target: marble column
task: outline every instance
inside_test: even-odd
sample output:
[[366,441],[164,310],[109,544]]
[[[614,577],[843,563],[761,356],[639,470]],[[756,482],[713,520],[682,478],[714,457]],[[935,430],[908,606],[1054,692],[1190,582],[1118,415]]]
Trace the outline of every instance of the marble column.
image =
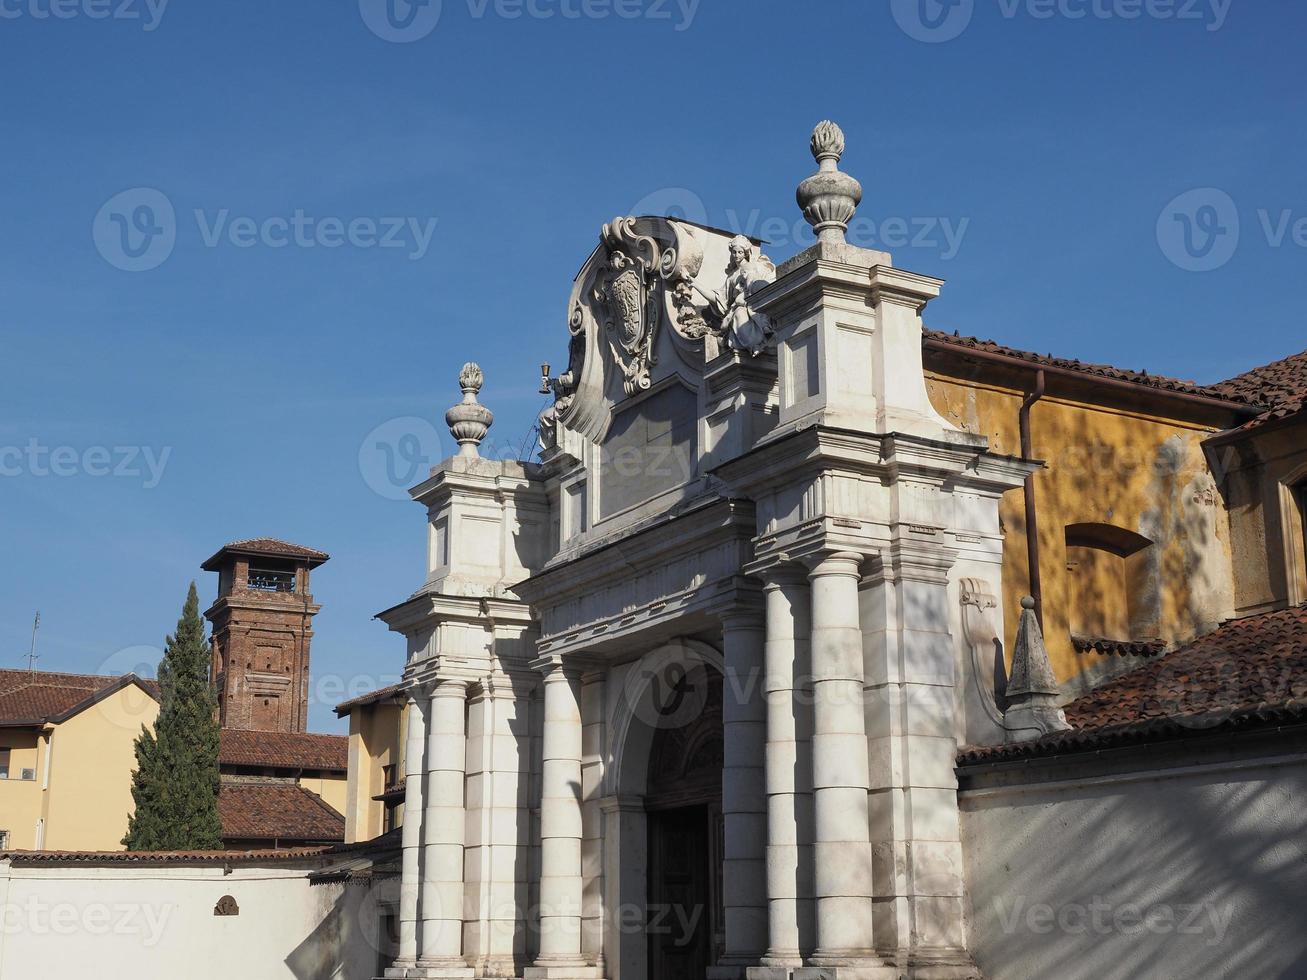
[[557,662],[545,665],[543,756],[541,815],[540,951],[534,966],[525,971],[526,980],[583,980],[600,977],[600,971],[586,963],[581,944],[583,881],[581,863],[582,820],[581,797],[582,728],[579,698],[579,674]]
[[[859,614],[860,555],[839,552],[822,559],[810,572],[812,600],[811,654],[814,710],[813,753],[815,902],[817,947],[809,963],[814,967],[873,967],[881,965],[873,950],[872,909],[872,859],[868,820],[868,757],[865,731],[863,650]],[[840,971],[818,970],[814,976],[839,976]]]
[[526,945],[530,871],[519,858],[530,850],[529,801],[530,742],[525,733],[529,722],[530,697],[538,678],[533,675],[512,673],[487,676],[469,698],[466,795],[467,827],[464,868],[466,894],[463,955],[480,977],[514,977],[527,955]]
[[[785,969],[802,965],[804,951],[812,951],[813,923],[811,836],[812,820],[810,692],[804,690],[810,671],[809,645],[810,611],[809,583],[803,571],[797,567],[774,569],[765,576],[766,635],[765,658],[767,839],[766,880],[768,907],[768,947],[761,963],[783,976]],[[760,977],[771,975],[759,969],[754,975]]]
[[421,839],[423,804],[423,783],[427,716],[430,703],[416,693],[409,696],[406,707],[406,733],[404,747],[405,797],[401,832],[402,846],[398,953],[394,965],[386,975],[402,976],[416,964],[418,952],[418,923],[421,880]]
[[723,649],[724,657],[722,814],[724,827],[723,888],[725,948],[709,978],[743,974],[744,968],[758,963],[767,947],[766,869],[766,801],[765,782],[766,710],[763,700],[765,623],[761,610],[741,610],[723,616]]
[[966,948],[966,892],[955,774],[956,751],[954,715],[956,708],[954,641],[949,629],[948,571],[955,557],[940,546],[901,541],[894,543],[869,577],[861,598],[866,635],[868,704],[867,735],[871,772],[870,796],[875,894],[875,941],[880,954],[901,967],[942,980],[976,976],[976,968]]
[[421,933],[419,946],[418,975],[429,977],[471,977],[474,973],[462,956],[464,888],[466,719],[467,681],[455,679],[436,680],[431,696],[427,746],[425,806],[422,837]]

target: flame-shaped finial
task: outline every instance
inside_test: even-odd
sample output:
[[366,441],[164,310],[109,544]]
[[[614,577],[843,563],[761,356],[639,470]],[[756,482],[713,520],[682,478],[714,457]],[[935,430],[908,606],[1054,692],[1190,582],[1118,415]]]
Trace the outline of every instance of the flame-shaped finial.
[[493,413],[477,401],[477,396],[484,383],[484,376],[481,368],[475,362],[467,362],[459,373],[459,383],[463,393],[462,401],[447,411],[445,418],[452,434],[460,446],[459,456],[475,458],[479,456],[479,446],[493,423]]
[[835,123],[829,120],[825,120],[817,124],[812,135],[810,144],[813,157],[820,163],[827,157],[831,157],[837,162],[841,159],[845,151],[845,137],[841,128]]
[[862,198],[862,188],[858,181],[839,170],[838,165],[845,150],[845,138],[840,126],[826,119],[814,128],[810,144],[811,152],[819,164],[819,171],[804,181],[798,188],[797,199],[806,219],[816,232],[819,241],[840,244],[846,243],[845,232]]

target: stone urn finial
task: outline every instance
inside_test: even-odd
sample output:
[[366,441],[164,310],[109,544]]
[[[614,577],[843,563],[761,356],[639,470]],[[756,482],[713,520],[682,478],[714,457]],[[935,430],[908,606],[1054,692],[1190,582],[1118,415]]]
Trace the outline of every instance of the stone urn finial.
[[478,402],[477,396],[484,383],[484,375],[478,364],[470,362],[464,365],[459,375],[459,383],[463,393],[462,401],[447,411],[445,418],[452,434],[460,446],[459,455],[463,457],[479,458],[478,448],[493,423],[493,413]]
[[841,244],[845,242],[847,228],[862,198],[862,188],[857,180],[839,170],[838,164],[845,150],[845,137],[839,126],[832,121],[823,121],[816,126],[811,138],[811,151],[819,166],[819,171],[801,183],[797,192],[797,200],[809,224],[813,226],[819,241]]

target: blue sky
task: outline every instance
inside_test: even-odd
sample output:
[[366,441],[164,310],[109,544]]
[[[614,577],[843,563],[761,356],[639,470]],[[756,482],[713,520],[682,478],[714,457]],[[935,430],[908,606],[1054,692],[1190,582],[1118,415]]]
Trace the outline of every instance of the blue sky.
[[949,280],[927,323],[1030,348],[1211,382],[1302,348],[1307,240],[1301,42],[1307,27],[1304,5],[1237,0],[846,0],[448,0],[425,8],[384,0],[0,0],[0,344],[0,662],[25,664],[34,610],[42,610],[41,669],[121,671],[153,663],[193,577],[209,602],[216,582],[197,566],[226,540],[272,534],[332,553],[318,573],[312,728],[335,729],[330,704],[399,673],[404,642],[371,617],[420,585],[424,563],[423,512],[395,491],[415,462],[451,451],[443,419],[465,359],[482,363],[500,446],[522,444],[539,409],[538,362],[565,360],[565,306],[571,280],[607,219],[636,210],[669,210],[770,238],[777,262],[804,245],[793,190],[813,168],[805,143],[815,121],[834,117],[849,136],[845,166],[866,188],[855,242],[893,246],[896,264]]

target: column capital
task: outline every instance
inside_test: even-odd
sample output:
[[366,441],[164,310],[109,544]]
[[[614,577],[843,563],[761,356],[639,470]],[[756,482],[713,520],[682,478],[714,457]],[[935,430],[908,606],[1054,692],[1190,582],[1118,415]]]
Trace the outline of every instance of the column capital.
[[821,552],[813,555],[805,560],[809,579],[837,575],[861,577],[861,569],[868,557],[859,553],[838,551],[834,552]]
[[601,658],[578,654],[555,654],[551,653],[540,656],[530,662],[530,668],[543,675],[546,683],[564,677],[570,680],[580,680],[586,673],[600,672],[606,669],[606,664]]
[[436,678],[429,684],[429,697],[434,698],[465,698],[471,683],[467,678]]

